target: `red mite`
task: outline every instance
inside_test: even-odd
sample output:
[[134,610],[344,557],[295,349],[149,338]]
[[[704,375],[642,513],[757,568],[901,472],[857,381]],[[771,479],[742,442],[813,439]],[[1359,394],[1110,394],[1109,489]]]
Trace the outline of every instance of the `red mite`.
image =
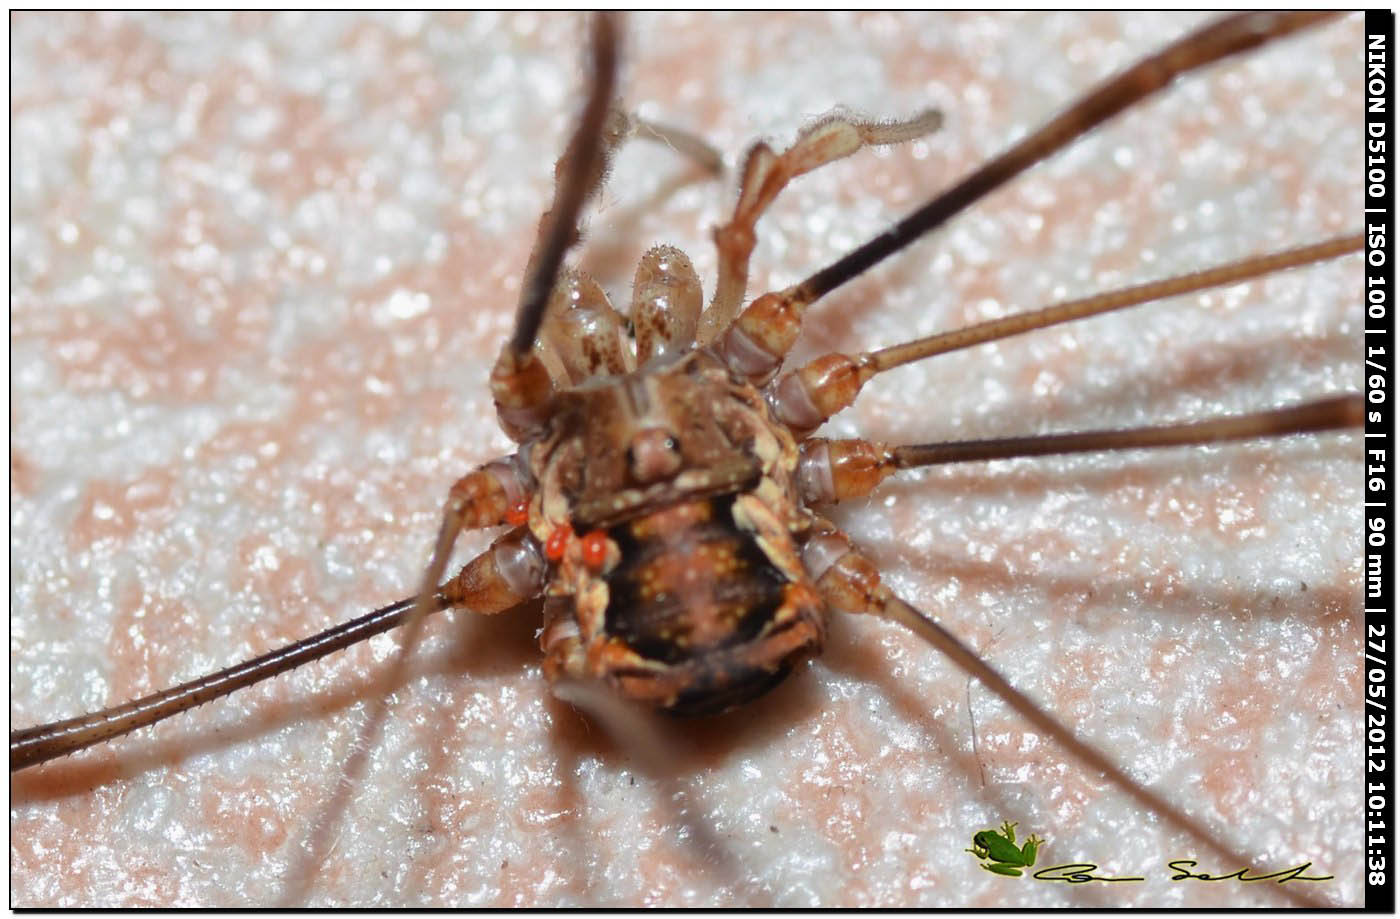
[[555,528],[546,542],[544,548],[545,557],[553,563],[562,560],[569,544],[574,536],[571,528],[566,524]]
[[585,565],[595,571],[601,570],[606,562],[608,549],[608,542],[606,534],[600,530],[593,530],[583,537],[581,548],[582,557]]

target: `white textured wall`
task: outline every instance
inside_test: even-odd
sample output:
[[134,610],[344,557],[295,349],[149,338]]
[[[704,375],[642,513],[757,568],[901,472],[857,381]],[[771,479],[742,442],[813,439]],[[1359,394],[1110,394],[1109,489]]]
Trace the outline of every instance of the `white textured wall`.
[[[454,477],[506,449],[484,387],[578,89],[578,20],[571,16],[18,16],[13,20],[11,722],[21,726],[126,700],[282,644],[407,593],[418,579],[444,492]],[[545,691],[529,620],[434,622],[313,897],[338,904],[1235,905],[1277,902],[1259,886],[1168,884],[1161,862],[1193,848],[1079,769],[914,639],[871,621],[837,621],[826,657],[766,700],[687,733],[699,746],[679,774],[744,877],[707,867],[650,778]],[[1360,903],[1359,438],[1353,435],[1165,453],[985,464],[910,476],[838,516],[904,596],[947,622],[1009,676],[1128,768],[1273,865],[1311,860],[1338,880],[1312,890],[1335,903]],[[800,354],[881,344],[1078,295],[1359,228],[1361,23],[1356,17],[1190,81],[1002,192],[954,226],[816,308]],[[758,135],[780,140],[836,103],[890,117],[937,103],[948,115],[942,134],[898,152],[866,155],[801,180],[761,226],[751,291],[788,283],[865,239],[1105,75],[1192,25],[1181,16],[691,16],[631,20],[625,94],[647,114],[701,130],[733,160]],[[11,876],[14,905],[230,905],[269,903],[283,884],[290,848],[323,804],[392,639],[384,638],[154,729],[12,780]],[[996,344],[889,375],[831,428],[905,442],[1141,423],[1263,408],[1359,387],[1359,259]],[[654,241],[681,244],[713,286],[712,227],[735,186],[697,182],[655,200],[684,166],[663,150],[638,147],[621,158],[582,258],[623,302],[636,257]],[[1041,863],[1088,860],[1151,883],[1072,889],[984,873],[963,850],[973,832],[1008,818],[1050,839]]]

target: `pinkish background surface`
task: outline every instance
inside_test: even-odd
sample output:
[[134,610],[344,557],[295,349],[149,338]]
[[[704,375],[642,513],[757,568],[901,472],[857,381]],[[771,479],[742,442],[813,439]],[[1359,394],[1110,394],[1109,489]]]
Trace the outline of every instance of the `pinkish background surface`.
[[[291,641],[411,591],[424,562],[441,499],[454,477],[506,449],[484,387],[578,91],[577,16],[18,15],[13,19],[11,720],[20,726],[114,704]],[[913,638],[874,622],[836,620],[827,655],[770,697],[719,721],[686,727],[675,779],[695,806],[687,818],[634,760],[545,691],[531,620],[449,615],[432,624],[311,900],[348,905],[1248,905],[1277,903],[1267,888],[1167,881],[1164,862],[1194,849],[1075,766]],[[1267,862],[1336,875],[1313,893],[1347,906],[1361,902],[1359,438],[1353,435],[1166,453],[1006,462],[911,475],[837,515],[903,595],[937,616],[1119,762]],[[996,195],[945,233],[839,292],[815,312],[799,354],[875,345],[1359,228],[1361,25],[1355,17],[1190,81]],[[629,23],[625,98],[646,114],[704,132],[733,162],[757,136],[780,141],[837,103],[882,117],[942,106],[945,130],[903,150],[865,155],[800,180],[761,227],[750,293],[790,282],[865,239],[1112,71],[1191,26],[1191,16],[821,16],[638,16]],[[306,825],[321,811],[394,639],[388,637],[132,737],[11,780],[11,898],[14,906],[263,905],[277,898]],[[916,442],[1193,418],[1359,389],[1359,259],[1012,340],[890,374],[830,429]],[[681,245],[712,289],[715,262],[706,234],[732,200],[735,184],[699,182],[665,149],[628,148],[588,229],[583,261],[623,303],[637,257],[656,241]],[[964,850],[973,833],[1008,819],[1047,838],[1040,864],[1086,860],[1145,883],[1069,888],[985,873]],[[718,860],[688,839],[707,825],[726,853]]]

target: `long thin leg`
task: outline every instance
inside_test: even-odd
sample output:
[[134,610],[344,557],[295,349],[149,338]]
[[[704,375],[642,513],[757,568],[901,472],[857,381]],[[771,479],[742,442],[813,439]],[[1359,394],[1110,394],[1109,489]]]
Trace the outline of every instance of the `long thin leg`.
[[1030,312],[1020,313],[854,356],[837,353],[826,354],[774,380],[766,393],[777,417],[799,435],[813,431],[832,416],[852,404],[863,386],[878,374],[918,360],[1057,325],[1210,288],[1224,286],[1360,251],[1365,239],[1359,233],[1275,253],[1249,258],[1188,274],[1069,301]]
[[[75,752],[153,724],[253,684],[278,675],[401,625],[417,599],[410,597],[303,640],[217,672],[134,701],[78,717],[10,732],[10,772],[15,772]],[[446,608],[446,601],[438,595],[429,609],[434,612]]]
[[[591,32],[592,72],[588,98],[574,134],[557,166],[554,203],[541,221],[541,231],[524,276],[514,332],[494,365],[490,382],[501,424],[509,435],[524,443],[543,429],[554,391],[546,366],[533,347],[566,251],[577,239],[577,219],[588,197],[596,190],[606,170],[606,129],[616,77],[619,39],[615,17],[601,12],[593,18]],[[453,493],[448,502],[414,608],[404,622],[397,656],[384,675],[385,691],[374,700],[331,799],[310,832],[283,894],[283,903],[301,903],[330,844],[330,834],[360,778],[388,710],[387,688],[403,677],[431,605],[431,593],[442,576],[456,538],[469,516],[468,504]]]
[[[281,901],[289,905],[302,903],[330,844],[329,835],[360,779],[388,711],[389,688],[401,682],[432,607],[436,587],[442,577],[458,534],[462,531],[498,523],[515,511],[524,489],[524,474],[518,463],[492,463],[461,479],[451,490],[433,551],[413,608],[402,623],[398,653],[381,678],[382,691],[375,696],[332,797],[309,834],[296,869],[292,871]],[[511,554],[510,564],[497,574],[507,575],[508,581],[474,576],[456,579],[475,596],[481,591],[508,604],[500,610],[533,596],[543,585],[544,566],[533,537],[522,530]]]
[[1358,393],[1264,412],[1208,419],[1192,423],[1119,430],[1102,430],[1033,436],[900,446],[859,439],[831,440],[813,437],[802,443],[798,479],[805,501],[821,505],[865,496],[896,471],[938,464],[1072,453],[1198,445],[1359,427],[1364,422],[1365,402]]
[[[281,904],[302,904],[310,890],[317,871],[329,850],[332,833],[357,786],[388,711],[390,688],[402,681],[433,602],[420,594],[403,624],[398,653],[381,678],[382,691],[374,696],[368,713],[329,800],[308,833],[281,895]],[[543,585],[545,566],[536,542],[523,527],[497,540],[490,550],[472,562],[443,591],[444,596],[466,596],[474,602],[474,611],[499,612],[512,607],[536,595]],[[433,583],[441,576],[455,533],[445,519],[425,582]]]
[[[554,389],[545,364],[533,347],[566,251],[577,239],[577,220],[587,198],[596,190],[606,170],[606,151],[616,144],[605,136],[616,77],[619,39],[616,18],[602,12],[593,18],[591,36],[593,73],[588,98],[575,133],[557,165],[554,203],[541,221],[540,234],[526,270],[513,336],[502,350],[491,375],[491,387],[503,429],[521,443],[540,432],[545,421]],[[376,696],[330,802],[309,834],[298,868],[291,873],[283,902],[301,903],[329,844],[329,834],[359,780],[388,710],[387,691]],[[454,489],[444,509],[443,518],[414,608],[403,624],[398,654],[384,675],[384,687],[395,685],[405,672],[432,604],[432,593],[443,574],[457,536],[464,526],[475,525],[475,494]]]
[[1106,81],[1052,120],[884,232],[798,284],[754,299],[717,341],[719,352],[735,371],[757,382],[766,382],[778,368],[800,331],[802,315],[811,303],[922,237],[1012,178],[1134,104],[1163,89],[1178,76],[1324,21],[1333,14],[1305,13],[1248,13],[1227,17],[1191,33]]
[[[402,625],[415,607],[417,598],[408,598],[259,657],[137,700],[84,716],[10,732],[10,772],[16,772],[124,735],[321,658]],[[477,614],[499,613],[526,598],[514,585],[520,582],[521,553],[530,551],[522,530],[499,538],[492,547],[467,564],[458,575],[435,591],[426,607],[430,613],[450,608],[466,608]]]
[[[558,290],[561,284],[576,283],[560,279],[563,256],[578,239],[578,222],[582,209],[605,182],[615,153],[626,141],[636,138],[666,145],[714,175],[723,172],[722,156],[700,137],[611,107],[617,60],[617,27],[611,16],[601,14],[594,20],[593,73],[589,97],[572,139],[556,163],[554,203],[541,218],[534,247],[527,262],[514,334],[499,356],[492,375],[492,386],[502,427],[520,443],[538,433],[554,391],[551,376],[577,382],[580,364],[606,365],[610,373],[624,370],[612,328],[597,328],[600,319],[611,326],[618,317],[610,309],[588,309],[595,347],[569,346],[570,329],[545,344],[564,366],[549,373],[551,360],[532,350],[549,313],[559,313],[559,305],[571,292]],[[606,298],[590,279],[578,278],[590,300],[606,302]]]
[[[819,591],[833,608],[847,612],[869,614],[897,623],[923,638],[968,675],[975,678],[1046,736],[1051,737],[1084,766],[1102,775],[1150,812],[1183,831],[1232,865],[1249,866],[1254,874],[1265,875],[1268,870],[1254,864],[1254,860],[1156,792],[1137,782],[1096,748],[1084,742],[1037,703],[1019,691],[951,632],[892,593],[881,582],[877,567],[853,548],[847,537],[829,523],[821,520],[815,533],[804,548],[803,559]],[[1315,907],[1324,906],[1294,887],[1281,887],[1281,892],[1300,905]]]
[[607,130],[616,78],[619,39],[616,18],[605,13],[593,17],[591,29],[592,72],[588,97],[574,133],[556,165],[556,187],[552,206],[542,217],[538,237],[527,265],[517,312],[515,328],[506,350],[519,358],[528,353],[532,345],[565,253],[576,242],[578,217],[588,198],[596,191],[606,172],[608,152],[617,146],[621,124],[614,118],[612,137]]
[[545,365],[533,347],[566,252],[578,239],[577,222],[582,208],[606,173],[606,152],[618,142],[615,131],[610,142],[607,129],[616,75],[619,41],[614,16],[599,14],[593,18],[591,47],[593,69],[588,98],[573,137],[557,163],[555,196],[552,205],[541,220],[538,238],[526,267],[513,335],[502,349],[491,374],[491,386],[502,428],[518,442],[523,442],[541,431],[554,390]]
[[[540,231],[525,273],[514,333],[500,354],[491,375],[491,385],[502,427],[520,443],[541,432],[554,391],[547,367],[533,347],[566,251],[577,239],[577,220],[584,204],[601,182],[607,166],[606,151],[617,144],[615,135],[610,141],[607,130],[617,69],[619,31],[614,16],[599,14],[593,18],[591,33],[592,69],[588,98],[577,127],[557,166],[554,203],[541,220]],[[329,834],[360,776],[388,710],[387,692],[377,696],[348,758],[333,796],[309,834],[297,868],[292,871],[283,902],[301,903],[329,844]],[[416,602],[403,624],[398,653],[383,678],[386,688],[401,679],[419,639],[426,615],[431,611],[433,590],[442,576],[457,535],[470,520],[471,497],[453,491],[444,510],[443,518]]]

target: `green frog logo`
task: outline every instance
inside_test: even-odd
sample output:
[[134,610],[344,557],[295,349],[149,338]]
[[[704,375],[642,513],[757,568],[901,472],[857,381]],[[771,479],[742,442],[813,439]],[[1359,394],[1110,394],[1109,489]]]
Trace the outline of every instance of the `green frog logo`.
[[975,833],[972,839],[972,848],[965,850],[983,861],[981,865],[985,870],[1002,875],[1018,877],[1022,876],[1022,869],[1035,865],[1038,849],[1046,841],[1031,834],[1019,849],[1016,844],[1015,823],[1004,822],[999,832],[986,830]]

